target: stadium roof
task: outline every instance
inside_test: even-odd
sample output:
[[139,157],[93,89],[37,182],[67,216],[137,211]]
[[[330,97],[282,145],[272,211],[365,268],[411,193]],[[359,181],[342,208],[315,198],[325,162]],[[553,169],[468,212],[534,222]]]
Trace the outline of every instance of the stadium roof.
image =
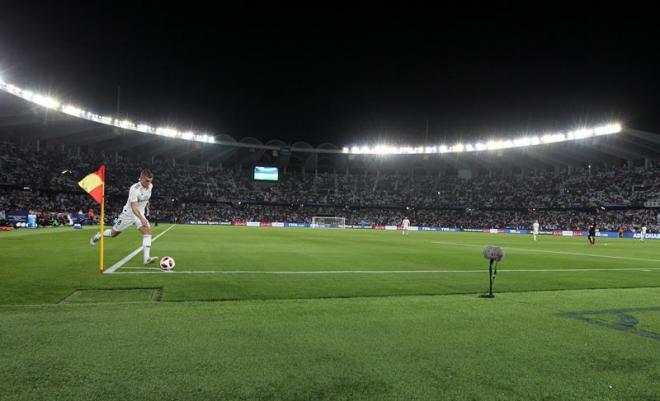
[[220,163],[225,166],[264,164],[278,166],[295,170],[300,169],[344,172],[347,168],[351,171],[400,170],[416,169],[431,174],[440,170],[465,168],[480,169],[530,168],[541,169],[557,166],[583,166],[593,163],[614,163],[645,158],[660,159],[660,136],[624,127],[622,131],[614,135],[598,136],[575,141],[520,148],[446,154],[390,155],[345,154],[336,144],[326,143],[315,147],[304,141],[289,143],[275,138],[264,143],[255,138],[246,137],[237,140],[228,136],[220,136],[217,143],[196,143],[140,133],[83,120],[30,103],[11,95],[0,92],[0,138],[29,142],[39,139],[42,146],[74,145],[86,149],[124,154],[135,154],[151,158],[175,158],[181,161],[190,160],[194,163],[209,162],[212,166]]
[[[547,132],[511,138],[491,138],[474,142],[448,144],[426,144],[419,146],[399,146],[387,144],[383,144],[343,147],[340,153],[353,154],[390,155],[395,154],[439,154],[489,151],[551,144],[561,142],[587,139],[593,137],[618,133],[622,129],[620,123],[610,123],[591,127],[583,127],[565,132]],[[0,76],[0,90],[47,109],[66,114],[75,118],[120,129],[181,140],[205,143],[216,143],[229,146],[254,148],[270,150],[278,150],[282,145],[268,144],[263,144],[252,141],[245,143],[238,141],[227,135],[221,136],[218,140],[214,134],[195,132],[191,130],[181,130],[171,126],[157,127],[144,122],[136,122],[120,116],[104,115],[98,114],[85,108],[70,104],[64,104],[53,96],[32,91],[4,81]],[[317,153],[339,153],[334,147],[321,147],[313,150]],[[303,152],[311,152],[307,146],[292,150]]]

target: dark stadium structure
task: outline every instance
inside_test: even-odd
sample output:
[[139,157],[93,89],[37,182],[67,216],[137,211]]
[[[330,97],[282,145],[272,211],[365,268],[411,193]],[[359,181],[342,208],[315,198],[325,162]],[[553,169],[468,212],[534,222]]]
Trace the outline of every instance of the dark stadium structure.
[[[537,218],[545,229],[583,228],[594,219],[613,229],[645,224],[657,232],[656,209],[660,195],[660,139],[657,135],[628,128],[617,134],[572,141],[504,150],[440,154],[404,155],[359,155],[342,153],[341,144],[286,143],[276,139],[263,143],[251,137],[237,139],[224,135],[215,135],[216,143],[210,144],[167,138],[109,127],[48,110],[5,93],[0,93],[0,210],[24,208],[50,214],[90,209],[96,207],[76,185],[76,181],[103,163],[108,164],[108,214],[116,213],[124,202],[125,190],[136,179],[139,168],[150,167],[156,175],[153,207],[161,219],[183,222],[190,220],[216,220],[309,221],[313,215],[345,216],[350,224],[396,224],[405,215],[411,216],[412,224],[483,228],[526,227]],[[251,174],[255,165],[280,168],[280,181],[276,183],[253,182]]]

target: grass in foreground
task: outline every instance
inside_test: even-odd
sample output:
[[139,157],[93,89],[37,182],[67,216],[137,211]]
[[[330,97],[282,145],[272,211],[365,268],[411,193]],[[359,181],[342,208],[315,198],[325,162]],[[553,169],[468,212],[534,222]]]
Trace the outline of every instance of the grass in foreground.
[[[0,306],[0,400],[184,400],[207,399],[238,400],[482,400],[656,400],[660,390],[660,340],[641,336],[631,330],[604,327],[559,314],[563,312],[578,312],[588,315],[602,310],[648,307],[640,312],[628,312],[646,329],[660,330],[660,291],[656,289],[626,289],[500,294],[497,299],[487,300],[468,295],[308,300],[113,304],[109,305]],[[601,316],[604,323],[612,319],[612,312]]]

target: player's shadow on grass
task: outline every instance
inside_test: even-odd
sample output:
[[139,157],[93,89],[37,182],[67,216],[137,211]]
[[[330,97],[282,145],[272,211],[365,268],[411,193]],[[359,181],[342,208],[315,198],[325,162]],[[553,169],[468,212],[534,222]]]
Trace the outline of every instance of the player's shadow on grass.
[[638,318],[630,313],[637,313],[660,312],[660,306],[655,307],[634,308],[588,311],[576,312],[563,312],[559,315],[566,317],[573,318],[604,327],[624,331],[633,334],[654,339],[660,341],[660,333],[644,329],[637,328],[639,322]]

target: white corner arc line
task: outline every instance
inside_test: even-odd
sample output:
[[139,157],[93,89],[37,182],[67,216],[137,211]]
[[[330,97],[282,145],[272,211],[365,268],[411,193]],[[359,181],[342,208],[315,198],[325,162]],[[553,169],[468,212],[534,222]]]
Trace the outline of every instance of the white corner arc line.
[[[135,250],[125,257],[104,271],[104,274],[109,274],[113,273],[120,268],[130,260],[141,251],[142,251],[143,247],[141,246]],[[152,242],[154,242],[170,230],[176,226],[173,225],[167,229],[154,238],[153,238]]]

